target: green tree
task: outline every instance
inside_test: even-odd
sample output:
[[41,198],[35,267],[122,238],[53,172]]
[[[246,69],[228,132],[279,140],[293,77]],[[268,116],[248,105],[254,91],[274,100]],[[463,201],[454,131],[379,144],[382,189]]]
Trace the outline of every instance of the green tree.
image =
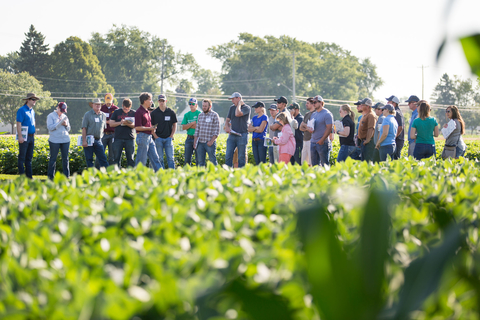
[[[293,60],[295,57],[295,83],[297,96],[312,96],[318,94],[330,99],[356,100],[362,91],[374,91],[383,83],[376,73],[376,67],[367,59],[362,62],[348,51],[335,44],[321,42],[313,44],[297,40],[287,36],[282,36],[278,38],[271,36],[260,38],[247,33],[241,33],[236,41],[209,48],[210,55],[222,62],[222,90],[227,93],[238,91],[247,96],[283,95],[289,96],[292,90],[291,85]],[[367,76],[362,72],[368,72]]]
[[457,76],[454,76],[454,87],[453,92],[455,93],[456,103],[461,106],[472,106],[476,104],[476,99],[478,94],[475,90],[472,79],[468,79],[464,80]]
[[442,75],[439,83],[435,86],[434,91],[431,98],[437,104],[452,105],[456,103],[455,86],[455,81],[449,77],[447,73]]
[[357,81],[357,84],[359,88],[359,94],[358,98],[373,97],[374,92],[381,87],[384,83],[382,79],[378,76],[376,71],[376,67],[369,58],[367,58],[360,62],[360,75]]
[[171,109],[174,109],[176,112],[181,113],[188,105],[188,97],[191,93],[193,90],[193,86],[191,82],[186,79],[181,79],[175,90],[175,92],[179,94],[186,95],[186,97],[177,97],[175,101],[175,106]]
[[198,67],[192,55],[176,52],[166,39],[161,39],[135,27],[119,26],[113,25],[113,27],[107,34],[93,33],[90,43],[99,60],[100,64],[108,82],[114,86],[116,92],[125,93],[137,93],[145,91],[152,92],[160,92],[160,84],[162,77],[162,59],[163,61],[163,78],[165,82],[174,85],[179,81],[178,76],[188,72],[195,71]]
[[27,72],[31,75],[36,77],[38,76],[42,76],[48,64],[48,50],[49,52],[48,44],[45,44],[45,36],[41,33],[37,31],[32,24],[29,29],[28,33],[25,33],[26,38],[23,42],[21,47],[18,53],[19,55],[19,59],[17,65],[18,70],[21,72]]
[[19,56],[18,52],[11,52],[4,56],[0,56],[0,69],[10,73],[19,73],[19,71],[17,67],[18,65]]
[[81,124],[83,116],[90,108],[88,105],[88,100],[94,97],[99,97],[103,98],[106,93],[110,93],[114,94],[114,88],[108,84],[102,71],[98,59],[94,54],[91,46],[77,37],[69,37],[63,42],[56,45],[51,56],[52,61],[49,78],[44,80],[45,87],[54,92],[70,98],[66,101],[69,107],[68,113],[73,132],[79,132],[81,128]]
[[200,94],[215,95],[222,95],[221,87],[221,83],[220,74],[217,72],[213,72],[208,69],[200,69],[194,74],[193,78],[196,82],[198,88],[196,92]]
[[[44,90],[42,85],[38,80],[31,76],[26,72],[15,74],[0,70],[0,92],[3,92],[0,96],[0,122],[12,125],[12,133],[14,133],[16,121],[16,111],[25,103],[21,99],[25,97],[28,92],[33,92],[42,99],[36,103],[34,109],[37,114],[41,114],[43,111],[55,106],[57,102],[50,97],[50,92]],[[40,125],[37,117],[37,127]]]

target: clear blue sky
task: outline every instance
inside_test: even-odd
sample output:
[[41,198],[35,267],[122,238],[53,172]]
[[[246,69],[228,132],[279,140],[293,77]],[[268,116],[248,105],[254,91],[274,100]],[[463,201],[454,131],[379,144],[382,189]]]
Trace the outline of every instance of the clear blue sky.
[[[192,53],[202,67],[220,71],[221,64],[206,53],[208,47],[236,39],[239,33],[246,32],[259,36],[271,35],[275,36],[286,35],[308,42],[334,42],[361,58],[370,57],[386,84],[374,94],[374,98],[381,99],[393,94],[402,97],[414,94],[421,96],[422,90],[421,65],[429,66],[425,70],[425,98],[429,99],[433,89],[444,72],[465,78],[470,76],[469,69],[463,56],[461,47],[455,39],[459,36],[480,31],[480,0],[457,0],[451,9],[448,21],[443,18],[447,0],[415,0],[393,1],[388,0],[286,1],[271,2],[254,0],[234,2],[216,0],[196,1],[96,1],[86,0],[82,2],[54,1],[2,1],[0,7],[3,14],[0,20],[0,55],[18,50],[31,23],[46,36],[46,41],[51,47],[73,35],[88,41],[92,32],[106,33],[114,24],[134,26],[168,40],[177,50]],[[450,39],[440,63],[435,64],[435,54],[447,29]]]

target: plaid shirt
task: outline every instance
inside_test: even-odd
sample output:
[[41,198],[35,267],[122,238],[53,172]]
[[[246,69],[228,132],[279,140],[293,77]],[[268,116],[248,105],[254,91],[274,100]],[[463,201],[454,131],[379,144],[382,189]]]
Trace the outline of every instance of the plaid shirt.
[[214,135],[218,137],[220,128],[219,117],[217,113],[211,110],[207,113],[202,112],[202,113],[198,115],[198,119],[194,136],[196,138],[198,138],[198,143],[206,143],[211,140]]

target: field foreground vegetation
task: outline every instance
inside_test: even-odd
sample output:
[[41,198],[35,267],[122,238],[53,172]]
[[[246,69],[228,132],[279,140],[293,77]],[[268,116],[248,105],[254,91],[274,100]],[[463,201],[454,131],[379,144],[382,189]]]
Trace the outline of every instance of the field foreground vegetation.
[[86,170],[68,179],[58,173],[53,181],[29,180],[23,177],[0,183],[0,319],[328,319],[478,319],[480,302],[478,215],[480,208],[480,169],[478,161],[462,159],[453,161],[428,160],[423,163],[407,159],[374,165],[349,160],[328,168],[274,165],[251,166],[235,170],[209,164],[206,168],[188,167],[155,172],[142,166],[132,170]]

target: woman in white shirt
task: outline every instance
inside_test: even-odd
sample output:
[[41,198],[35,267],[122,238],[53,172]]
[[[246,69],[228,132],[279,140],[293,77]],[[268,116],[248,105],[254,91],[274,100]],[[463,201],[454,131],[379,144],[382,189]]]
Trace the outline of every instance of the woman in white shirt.
[[56,110],[49,114],[47,118],[47,128],[49,132],[50,157],[48,167],[48,178],[53,179],[55,173],[57,156],[59,151],[61,151],[63,174],[69,177],[70,173],[69,168],[69,151],[70,141],[69,132],[71,128],[69,122],[67,115],[67,104],[64,102],[60,102],[57,106]]

